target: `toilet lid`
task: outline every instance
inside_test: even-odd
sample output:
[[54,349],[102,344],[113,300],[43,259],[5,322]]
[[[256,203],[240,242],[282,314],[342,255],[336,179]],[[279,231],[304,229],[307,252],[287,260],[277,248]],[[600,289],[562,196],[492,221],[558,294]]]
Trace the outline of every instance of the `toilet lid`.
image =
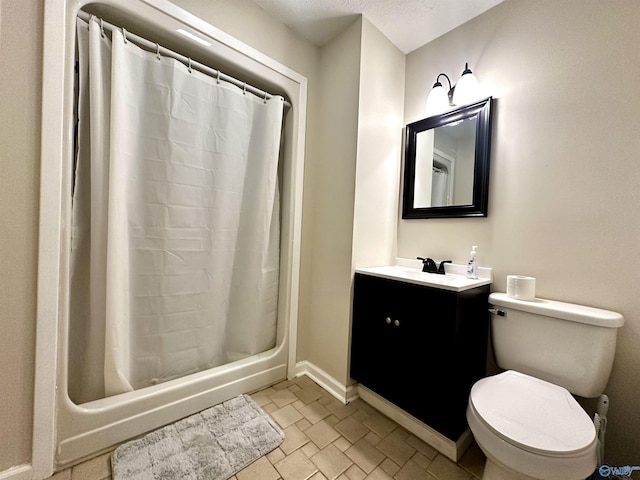
[[539,379],[513,371],[507,371],[500,374],[479,380],[472,388],[470,398],[472,404],[479,416],[490,429],[505,441],[532,452],[554,455],[572,453],[589,448],[595,439],[595,428],[592,421],[587,414],[566,389]]

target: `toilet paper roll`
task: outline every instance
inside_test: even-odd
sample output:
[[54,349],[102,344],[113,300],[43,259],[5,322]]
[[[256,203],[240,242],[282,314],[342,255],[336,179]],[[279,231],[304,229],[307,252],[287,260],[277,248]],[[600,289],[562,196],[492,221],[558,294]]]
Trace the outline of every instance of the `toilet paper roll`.
[[527,276],[517,275],[507,275],[507,295],[511,297],[523,300],[533,300],[535,297],[535,288],[536,278]]

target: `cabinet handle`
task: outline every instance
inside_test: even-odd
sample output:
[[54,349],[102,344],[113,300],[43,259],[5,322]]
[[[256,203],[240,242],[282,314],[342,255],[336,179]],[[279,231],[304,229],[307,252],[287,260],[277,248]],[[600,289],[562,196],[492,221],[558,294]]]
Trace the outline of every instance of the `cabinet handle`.
[[401,326],[400,325],[400,324],[399,320],[395,319],[397,320],[394,320],[394,325],[397,327]]
[[386,317],[386,320],[385,320],[387,324],[391,324],[391,320],[392,321],[390,317]]

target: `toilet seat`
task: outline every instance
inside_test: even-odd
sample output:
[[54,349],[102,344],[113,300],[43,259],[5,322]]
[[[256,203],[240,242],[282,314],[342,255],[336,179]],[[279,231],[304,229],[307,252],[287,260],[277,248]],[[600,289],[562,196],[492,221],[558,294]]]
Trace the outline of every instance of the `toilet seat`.
[[597,465],[597,440],[594,426],[586,413],[565,389],[539,379],[513,371],[506,372],[479,380],[472,388],[467,409],[467,419],[473,436],[489,460],[532,478],[550,480],[576,480],[590,477]]
[[573,456],[592,448],[596,438],[595,428],[591,419],[568,391],[562,387],[528,375],[513,371],[507,371],[500,374],[479,380],[472,388],[469,400],[479,419],[492,432],[506,442],[532,453],[547,456]]

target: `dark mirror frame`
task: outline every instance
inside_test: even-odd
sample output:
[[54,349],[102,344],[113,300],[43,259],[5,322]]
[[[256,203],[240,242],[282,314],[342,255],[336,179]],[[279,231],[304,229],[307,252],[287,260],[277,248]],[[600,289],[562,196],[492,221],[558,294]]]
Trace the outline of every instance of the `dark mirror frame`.
[[[406,125],[403,201],[402,218],[409,219],[472,217],[487,217],[491,144],[492,96],[478,102],[438,115],[430,117]],[[415,184],[416,135],[421,132],[466,119],[477,115],[473,192],[471,205],[460,205],[416,208],[414,204]]]

